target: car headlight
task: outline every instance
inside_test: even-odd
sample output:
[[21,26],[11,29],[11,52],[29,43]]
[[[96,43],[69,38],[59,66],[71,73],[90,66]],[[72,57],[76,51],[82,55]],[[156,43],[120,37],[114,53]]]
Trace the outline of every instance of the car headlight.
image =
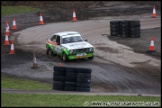
[[70,54],[74,53],[74,50],[69,50]]
[[93,50],[93,48],[89,48],[89,51],[92,52]]

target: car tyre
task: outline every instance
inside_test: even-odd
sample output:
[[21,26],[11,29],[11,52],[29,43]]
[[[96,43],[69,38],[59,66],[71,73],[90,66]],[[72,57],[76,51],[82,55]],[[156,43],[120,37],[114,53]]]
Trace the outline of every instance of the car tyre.
[[49,55],[49,53],[50,49],[48,48],[46,52],[47,55]]
[[89,60],[93,60],[94,56],[88,58]]
[[55,55],[52,50],[48,48],[46,52],[47,55],[54,56]]
[[68,61],[68,58],[66,54],[64,53],[63,52],[62,59],[64,62]]

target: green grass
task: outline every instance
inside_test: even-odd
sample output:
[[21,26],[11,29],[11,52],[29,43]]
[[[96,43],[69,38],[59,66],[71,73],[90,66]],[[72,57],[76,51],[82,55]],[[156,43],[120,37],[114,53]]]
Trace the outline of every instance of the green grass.
[[63,107],[67,106],[71,107],[78,106],[84,106],[84,103],[87,102],[89,103],[88,106],[91,106],[91,103],[95,101],[98,102],[134,102],[142,102],[145,104],[141,104],[146,106],[151,104],[155,106],[160,106],[161,104],[160,97],[156,97],[138,96],[103,96],[99,95],[95,96],[78,95],[74,95],[58,94],[16,94],[2,93],[1,104],[4,107],[10,107],[15,106],[13,107],[20,106],[29,107],[34,106],[38,106],[36,107],[43,106],[53,107],[56,106]]
[[33,90],[51,90],[52,88],[52,84],[40,82],[39,81],[35,81],[27,79],[15,77],[4,74],[1,74],[1,88],[7,88],[14,89],[18,89]]
[[[84,103],[87,102],[89,103],[88,107],[93,101],[102,102],[144,102],[146,103],[141,105],[145,105],[154,104],[154,106],[158,105],[159,107],[161,104],[160,97],[146,96],[110,96],[94,95],[96,96],[88,95],[89,96],[83,95],[78,95],[60,94],[22,94],[2,93],[1,96],[1,105],[2,107],[6,107],[27,106],[27,107],[34,106],[53,106],[51,107],[56,106],[62,107],[69,106],[84,106]],[[11,76],[1,73],[1,88],[23,89],[28,90],[50,90],[52,89],[52,85],[50,84],[37,81],[34,81],[30,80],[21,78]]]
[[19,14],[29,12],[35,12],[41,10],[38,8],[34,8],[27,6],[1,6],[1,14],[2,16],[6,15]]

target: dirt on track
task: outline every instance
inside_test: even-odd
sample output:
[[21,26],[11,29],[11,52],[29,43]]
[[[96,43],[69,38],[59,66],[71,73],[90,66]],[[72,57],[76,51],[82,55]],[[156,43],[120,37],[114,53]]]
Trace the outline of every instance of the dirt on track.
[[[140,15],[130,15],[129,11],[127,16],[112,16],[92,18],[88,20],[83,21],[79,21],[75,23],[70,21],[64,22],[60,22],[42,25],[42,26],[38,25],[39,16],[35,13],[31,13],[27,14],[17,15],[17,27],[21,28],[16,31],[12,31],[12,35],[10,39],[15,39],[15,48],[16,55],[8,55],[9,49],[11,49],[7,46],[2,46],[1,62],[2,72],[12,75],[43,81],[48,82],[52,84],[53,66],[58,64],[61,60],[57,57],[50,57],[46,56],[45,51],[45,41],[55,32],[67,30],[74,30],[78,31],[82,34],[84,38],[88,39],[89,42],[94,45],[95,49],[95,57],[93,61],[84,60],[76,61],[72,61],[67,63],[63,63],[63,67],[64,66],[87,67],[92,69],[92,76],[91,91],[100,92],[114,92],[137,93],[147,93],[160,94],[161,83],[160,70],[160,60],[156,59],[152,56],[148,56],[143,54],[134,53],[132,48],[116,43],[115,41],[119,41],[119,39],[113,40],[107,36],[110,32],[109,25],[110,20],[121,19],[140,19],[142,24],[141,28],[145,33],[144,29],[154,28],[161,27],[160,22],[161,16],[156,19],[150,19],[150,10],[148,13],[138,10],[141,12]],[[31,70],[33,56],[32,53],[35,52],[37,57],[38,63],[40,68],[36,70]],[[134,5],[129,3],[124,5],[121,2],[122,6],[117,7],[120,9],[127,9]],[[2,17],[2,24],[5,24],[5,19],[11,18],[16,15],[10,16]],[[103,9],[96,8],[92,10],[96,15],[96,10],[98,9],[103,13]],[[104,10],[111,10],[112,13],[115,13],[111,9],[113,7],[105,6],[108,7]],[[121,39],[123,41],[122,44],[128,45],[127,40]],[[156,32],[159,37],[160,39],[160,32]],[[137,6],[133,8],[143,8],[137,5]],[[144,5],[144,7],[152,7],[149,5]],[[144,35],[141,33],[141,38],[143,39]],[[152,33],[151,31],[146,33],[148,34]],[[158,46],[161,44],[159,41]],[[158,11],[158,17],[160,12]],[[1,30],[3,27],[1,24]],[[26,28],[30,26],[32,28]],[[48,20],[44,21],[48,22]]]

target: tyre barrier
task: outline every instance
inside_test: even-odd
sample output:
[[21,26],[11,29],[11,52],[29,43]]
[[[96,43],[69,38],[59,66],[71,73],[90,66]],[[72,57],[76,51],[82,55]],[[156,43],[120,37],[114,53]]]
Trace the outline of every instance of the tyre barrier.
[[92,70],[87,68],[78,68],[68,67],[64,67],[54,66],[53,79],[53,88],[51,88],[55,90],[68,91],[75,91],[90,92],[91,76],[91,74]]
[[118,21],[110,21],[110,35],[112,36],[116,36],[126,38],[126,37],[133,38],[140,38],[140,21],[138,20],[125,20],[121,21],[117,20]]

